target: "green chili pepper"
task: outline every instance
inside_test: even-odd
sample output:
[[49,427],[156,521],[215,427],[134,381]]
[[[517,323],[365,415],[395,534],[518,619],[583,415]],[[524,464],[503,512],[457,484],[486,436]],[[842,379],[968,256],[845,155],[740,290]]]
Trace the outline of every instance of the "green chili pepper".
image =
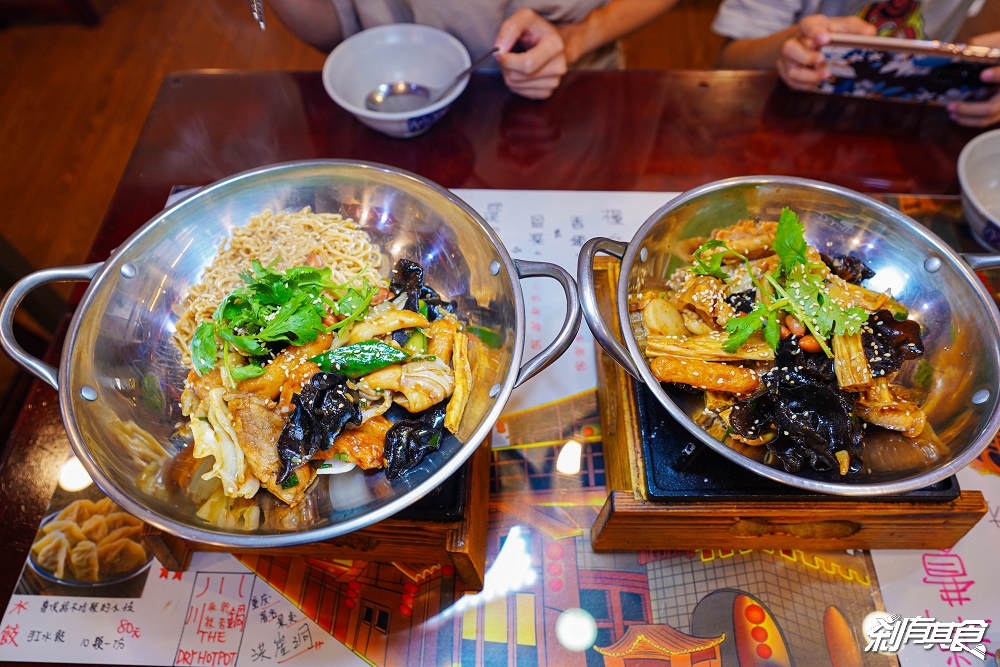
[[286,490],[297,486],[299,482],[295,473],[293,473],[285,482],[281,484],[281,487]]
[[328,351],[314,357],[309,360],[319,365],[324,372],[341,373],[353,379],[358,378],[390,365],[406,360],[410,356],[405,352],[376,340],[369,340]]

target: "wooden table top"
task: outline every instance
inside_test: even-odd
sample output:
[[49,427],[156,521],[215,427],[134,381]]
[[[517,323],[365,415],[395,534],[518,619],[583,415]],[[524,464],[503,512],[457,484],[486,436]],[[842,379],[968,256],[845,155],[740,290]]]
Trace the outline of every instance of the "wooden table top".
[[[327,97],[318,72],[201,72],[170,75],[165,80],[92,247],[88,261],[100,261],[162,208],[172,186],[205,184],[265,164],[301,159],[335,158],[377,161],[410,170],[448,187],[480,188],[680,191],[720,178],[756,174],[793,175],[827,181],[867,192],[958,194],[956,163],[961,148],[978,132],[955,126],[939,108],[844,99],[791,92],[767,72],[572,72],[551,100],[540,103],[510,95],[498,75],[478,74],[448,114],[424,136],[409,140],[389,139],[361,125]],[[36,382],[4,452],[0,477],[0,506],[5,509],[0,532],[0,594],[5,601],[12,592],[68,448],[54,390]]]

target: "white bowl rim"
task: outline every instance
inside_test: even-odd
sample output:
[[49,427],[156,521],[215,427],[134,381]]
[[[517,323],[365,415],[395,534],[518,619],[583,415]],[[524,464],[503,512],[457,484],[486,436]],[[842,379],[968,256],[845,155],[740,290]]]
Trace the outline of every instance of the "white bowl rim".
[[351,36],[341,42],[326,58],[322,71],[322,82],[327,93],[338,105],[351,113],[368,119],[390,121],[418,118],[432,114],[450,105],[466,88],[469,78],[465,77],[450,93],[437,102],[410,112],[376,112],[350,103],[333,88],[328,79],[338,52],[343,53],[345,48],[352,40],[356,40],[364,36],[369,37],[380,32],[386,32],[402,30],[411,30],[419,32],[435,33],[443,36],[449,41],[458,46],[463,56],[462,70],[471,66],[471,57],[463,44],[455,37],[446,31],[426,25],[413,23],[395,23],[366,29]]
[[1000,128],[980,134],[967,143],[960,153],[957,164],[957,170],[961,191],[975,208],[979,215],[987,221],[1000,226],[1000,215],[994,214],[984,206],[973,189],[968,186],[966,178],[967,165],[973,153],[983,144],[995,140],[1000,141]]

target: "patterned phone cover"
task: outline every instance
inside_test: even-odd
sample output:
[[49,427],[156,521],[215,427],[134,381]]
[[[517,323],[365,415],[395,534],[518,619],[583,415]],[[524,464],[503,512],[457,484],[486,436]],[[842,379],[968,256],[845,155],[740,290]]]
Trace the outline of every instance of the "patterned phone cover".
[[860,45],[830,45],[821,49],[827,60],[827,65],[834,77],[819,84],[815,91],[823,93],[895,101],[944,105],[954,101],[978,101],[990,98],[998,91],[998,85],[982,83],[980,76],[983,70],[998,65],[993,58],[973,58],[948,53],[950,45],[944,45],[935,53],[920,53],[881,49]]

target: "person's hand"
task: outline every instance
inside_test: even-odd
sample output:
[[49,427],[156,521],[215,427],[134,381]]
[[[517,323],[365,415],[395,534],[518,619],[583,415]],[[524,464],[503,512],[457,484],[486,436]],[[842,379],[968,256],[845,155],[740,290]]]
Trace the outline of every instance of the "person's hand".
[[[954,122],[967,127],[985,127],[997,123],[1000,119],[1000,91],[989,100],[978,102],[958,102],[950,103],[947,108],[950,117]],[[993,32],[976,37],[970,40],[971,44],[981,46],[1000,47],[1000,32]],[[981,80],[990,83],[1000,83],[1000,67],[993,67],[982,71]]]
[[[501,68],[505,83],[512,92],[525,97],[535,99],[545,99],[551,96],[567,70],[567,60],[564,40],[560,32],[554,25],[532,10],[522,7],[501,24],[494,44],[500,49],[496,57]],[[518,44],[527,49],[521,53],[512,53],[511,49]]]
[[877,32],[875,26],[856,16],[844,17],[829,17],[819,14],[805,17],[800,21],[794,34],[783,43],[780,55],[775,66],[780,76],[790,88],[803,90],[812,88],[831,76],[826,66],[826,61],[819,49],[830,42],[830,33],[841,33],[874,36]]

